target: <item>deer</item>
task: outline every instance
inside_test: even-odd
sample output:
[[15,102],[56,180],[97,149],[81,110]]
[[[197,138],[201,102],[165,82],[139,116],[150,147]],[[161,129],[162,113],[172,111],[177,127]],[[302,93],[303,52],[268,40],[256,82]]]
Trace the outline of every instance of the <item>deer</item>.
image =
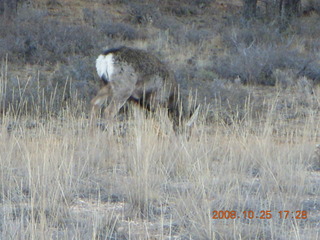
[[148,110],[154,112],[158,106],[167,108],[170,117],[173,121],[173,127],[176,131],[180,126],[182,114],[183,116],[179,92],[179,87],[174,74],[167,66],[155,56],[144,50],[121,46],[122,47],[108,49],[103,51],[96,60],[96,69],[102,83],[102,85],[96,96],[91,100],[92,110],[92,116],[95,116],[102,106],[106,105],[104,112],[104,118],[111,120],[115,118],[119,111],[126,103],[131,101],[139,104]]

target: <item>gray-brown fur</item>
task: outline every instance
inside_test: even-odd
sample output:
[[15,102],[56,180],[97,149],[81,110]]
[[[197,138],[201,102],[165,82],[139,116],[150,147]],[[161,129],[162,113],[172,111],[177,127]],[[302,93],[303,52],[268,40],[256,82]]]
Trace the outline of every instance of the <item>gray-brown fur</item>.
[[[115,56],[116,61],[121,61],[126,62],[134,68],[139,73],[143,74],[143,77],[152,77],[153,75],[157,75],[166,80],[170,82],[175,83],[174,75],[171,70],[169,70],[167,66],[158,59],[158,58],[143,50],[128,48],[130,47],[121,47],[119,48],[111,49],[104,51],[104,56],[112,52]],[[138,79],[141,80],[143,79]]]
[[173,73],[168,67],[157,58],[151,54],[145,51],[126,47],[121,47],[119,48],[111,49],[104,51],[102,55],[105,56],[112,54],[114,62],[114,71],[109,80],[105,82],[95,98],[92,100],[93,110],[100,108],[103,104],[107,103],[107,106],[105,110],[105,117],[112,119],[123,105],[128,101],[133,101],[138,102],[152,111],[158,106],[167,107],[171,116],[173,117],[175,125],[177,126],[179,121],[179,106],[177,96],[178,86]]

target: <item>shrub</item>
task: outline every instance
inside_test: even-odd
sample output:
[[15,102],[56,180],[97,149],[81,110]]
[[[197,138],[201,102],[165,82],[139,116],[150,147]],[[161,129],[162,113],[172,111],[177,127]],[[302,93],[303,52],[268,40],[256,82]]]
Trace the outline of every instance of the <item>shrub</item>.
[[227,55],[214,59],[213,69],[223,78],[233,79],[239,76],[243,83],[270,85],[275,85],[275,79],[271,76],[276,69],[282,69],[284,68],[293,69],[297,72],[301,71],[303,66],[309,61],[309,56],[305,57],[297,52],[286,48],[282,46],[276,47],[270,46],[266,47],[253,46],[250,48],[243,48],[232,55]]
[[308,15],[313,12],[318,13],[316,14],[320,15],[320,2],[316,0],[310,0],[306,1],[303,11],[304,16],[305,15]]
[[47,21],[45,12],[35,11],[30,10],[29,15],[26,13],[22,13],[12,22],[8,23],[0,22],[0,33],[2,37],[1,41],[0,50],[1,55],[8,54],[9,56],[9,60],[15,62],[19,61],[25,63],[38,64],[62,62],[66,62],[68,57],[74,55],[81,55],[86,56],[91,55],[93,50],[99,45],[96,40],[99,33],[93,28],[86,26],[79,26],[67,24],[60,21],[48,20]]
[[[93,81],[96,79],[96,75],[92,58],[84,58],[80,56],[75,56],[68,59],[68,64],[60,63],[50,69],[53,72],[50,74],[46,73],[43,67],[33,67],[32,69],[19,72],[10,72],[1,75],[0,94],[0,111],[6,111],[10,109],[15,113],[27,113],[31,114],[36,113],[43,113],[58,114],[66,105],[75,107],[78,110],[80,101],[84,107],[88,107],[91,99],[96,93],[97,89],[98,81]],[[3,65],[1,73],[5,73],[5,69]]]
[[123,23],[112,22],[108,23],[101,23],[98,27],[99,31],[103,34],[109,37],[114,38],[119,38],[125,40],[133,40],[138,39],[143,36],[135,29],[135,28],[128,24]]
[[43,75],[37,76],[36,71],[29,74],[28,79],[23,79],[23,77],[19,77],[9,73],[5,79],[6,84],[4,87],[3,85],[1,103],[2,110],[6,110],[10,109],[13,113],[17,114],[29,112],[30,113],[35,113],[39,110],[45,112],[49,110],[49,105],[53,107],[53,102],[50,102],[50,100],[53,96],[54,91],[46,91],[48,90],[52,90],[47,87],[42,80]]
[[84,22],[90,26],[95,26],[95,11],[92,10],[88,8],[83,8],[85,9],[82,9],[83,18]]
[[234,27],[229,28],[224,28],[223,32],[221,33],[222,39],[225,44],[229,48],[233,51],[237,51],[242,48],[247,48],[251,46],[273,45],[276,46],[287,43],[287,41],[281,34],[278,28],[274,26],[269,25],[257,22],[257,24],[253,23],[243,26],[239,25]]
[[310,61],[305,64],[304,65],[304,66],[298,73],[299,76],[306,76],[308,78],[313,80],[315,84],[319,84],[320,82],[320,64],[316,62],[312,62]]
[[[249,83],[267,85],[274,85],[276,80],[273,73],[278,69],[291,69],[296,74],[300,76],[304,76],[319,83],[319,64],[312,60],[318,57],[314,54],[319,48],[319,43],[318,39],[319,31],[318,16],[310,16],[312,17],[295,19],[290,29],[282,33],[276,23],[268,24],[259,21],[249,22],[244,25],[240,24],[234,27],[225,29],[221,34],[223,41],[229,52],[222,56],[212,57],[213,65],[213,71],[217,72],[222,78],[234,79],[239,76],[243,83]],[[303,42],[298,42],[300,49],[296,47],[297,42],[293,41],[297,35],[303,36]]]
[[196,97],[196,102],[199,103],[203,106],[210,103],[210,112],[207,113],[207,120],[220,119],[228,123],[240,120],[245,116],[247,101],[249,97],[249,91],[240,84],[234,84],[230,81],[219,79],[211,72],[204,69],[196,71],[185,67],[177,70],[176,75],[178,81],[180,85],[182,94],[188,95],[191,90],[195,95],[195,91],[197,92]]
[[186,39],[192,43],[194,44],[201,43],[201,42],[209,40],[214,35],[210,31],[205,29],[201,29],[197,30],[198,29],[191,29],[193,30],[189,30],[186,34]]
[[198,14],[198,9],[191,5],[187,4],[181,4],[181,2],[170,2],[170,4],[166,5],[165,10],[165,11],[177,16],[180,17],[192,15],[194,15]]
[[[81,101],[85,101],[89,103],[91,99],[96,93],[95,84],[96,75],[94,67],[94,58],[84,58],[80,56],[74,56],[68,60],[69,64],[60,64],[56,66],[56,70],[51,74],[47,80],[48,84],[51,89],[57,88],[59,93],[57,94],[63,94],[64,100],[70,100],[73,102]],[[64,89],[67,84],[67,91]]]
[[136,24],[146,24],[150,23],[157,22],[160,20],[161,16],[161,14],[158,8],[158,7],[153,4],[143,4],[131,3],[130,6],[128,14],[129,14],[129,21]]

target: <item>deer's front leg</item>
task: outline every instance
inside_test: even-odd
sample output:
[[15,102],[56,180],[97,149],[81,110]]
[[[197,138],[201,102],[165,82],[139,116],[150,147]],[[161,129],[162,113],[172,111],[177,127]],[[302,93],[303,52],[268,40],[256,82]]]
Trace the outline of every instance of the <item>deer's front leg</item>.
[[98,115],[102,106],[106,103],[112,99],[113,93],[112,88],[109,83],[108,85],[103,86],[98,92],[96,97],[94,97],[91,101],[91,108],[90,125],[93,126],[94,126],[95,123]]
[[104,117],[107,121],[108,122],[113,121],[114,117],[115,117],[122,106],[124,105],[131,95],[133,90],[133,85],[129,84],[126,85],[128,86],[113,84],[109,83],[99,90],[98,94],[97,95],[91,102],[92,106],[91,121],[92,125],[95,121],[97,113],[106,102],[108,104],[107,105],[104,112]]
[[122,89],[119,91],[114,91],[113,97],[111,101],[109,101],[109,103],[107,107],[105,108],[104,113],[104,117],[107,121],[111,121],[114,120],[114,119],[123,105],[127,102],[130,97],[132,93],[132,90],[130,89]]

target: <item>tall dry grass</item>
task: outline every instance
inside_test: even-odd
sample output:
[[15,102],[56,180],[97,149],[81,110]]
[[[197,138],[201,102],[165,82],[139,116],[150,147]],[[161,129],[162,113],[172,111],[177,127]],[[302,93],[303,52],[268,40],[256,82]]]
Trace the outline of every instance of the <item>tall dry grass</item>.
[[[191,137],[183,133],[178,135],[173,132],[170,120],[160,111],[152,116],[146,117],[144,112],[132,105],[128,119],[108,124],[108,129],[89,129],[87,116],[78,109],[67,105],[56,115],[34,112],[30,114],[20,111],[3,110],[1,115],[0,136],[0,217],[0,239],[319,239],[320,201],[320,174],[309,167],[314,158],[315,145],[319,140],[319,113],[310,108],[304,116],[291,123],[276,111],[276,104],[279,98],[265,99],[265,109],[261,117],[253,117],[252,102],[247,104],[245,118],[227,125],[219,116],[214,122],[206,122],[204,110],[193,128]],[[280,218],[278,211],[294,211],[303,210],[308,212],[308,219]],[[272,211],[273,218],[268,219],[245,219],[242,212],[250,210],[260,217],[260,211]],[[211,219],[214,211],[236,211],[239,219]],[[7,73],[3,71],[0,78],[1,100],[7,84]],[[299,105],[292,105],[298,111]]]

